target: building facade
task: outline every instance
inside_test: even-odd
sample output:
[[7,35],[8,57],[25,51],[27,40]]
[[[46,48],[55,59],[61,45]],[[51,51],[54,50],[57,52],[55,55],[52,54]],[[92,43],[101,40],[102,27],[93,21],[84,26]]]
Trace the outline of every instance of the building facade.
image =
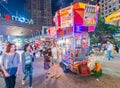
[[103,12],[103,17],[105,18],[113,12],[120,8],[120,0],[100,0],[99,4],[102,12]]
[[73,0],[73,4],[74,3],[80,2],[87,3],[95,5],[97,4],[99,0]]
[[42,27],[43,26],[52,26],[52,13],[51,4],[51,0],[26,0],[25,9],[26,13],[27,11],[27,16],[33,19],[34,23],[35,27],[36,25],[41,31]]

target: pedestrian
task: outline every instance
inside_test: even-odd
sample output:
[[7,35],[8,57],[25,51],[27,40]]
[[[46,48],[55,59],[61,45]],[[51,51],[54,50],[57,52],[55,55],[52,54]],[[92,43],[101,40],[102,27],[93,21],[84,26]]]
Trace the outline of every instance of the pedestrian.
[[48,53],[47,53],[44,58],[44,70],[46,71],[45,74],[47,79],[48,77],[48,75],[51,74],[47,71],[50,69],[50,59],[48,55]]
[[7,46],[11,43],[9,42],[8,42],[4,45],[3,52],[1,53],[5,54],[6,52],[6,50]]
[[22,54],[22,66],[23,72],[25,75],[22,81],[22,85],[26,84],[25,83],[26,78],[29,76],[29,88],[32,88],[32,75],[33,71],[31,70],[33,70],[32,63],[32,55],[31,50],[31,46],[28,42],[28,44],[25,44],[24,48],[24,52]]
[[5,78],[6,88],[15,88],[16,80],[16,76],[18,76],[20,65],[20,59],[19,55],[16,51],[16,45],[12,43],[9,43],[6,47],[6,51],[3,55],[2,59],[2,63],[1,67],[4,73]]
[[52,48],[52,59],[53,67],[52,65],[53,70],[52,68],[53,72],[52,78],[53,77],[57,78],[56,79],[60,77],[61,75],[59,73],[58,69],[59,65],[58,58],[58,51],[59,51],[56,44],[55,42]]
[[52,56],[51,45],[49,44],[47,48],[47,51],[49,59],[51,60]]
[[111,54],[113,47],[113,43],[112,45],[110,41],[108,41],[106,47],[107,50],[108,60],[110,60],[110,58],[114,58]]
[[116,44],[115,46],[115,50],[118,54],[119,52],[119,48]]
[[0,43],[0,57],[2,54],[3,46],[1,42]]

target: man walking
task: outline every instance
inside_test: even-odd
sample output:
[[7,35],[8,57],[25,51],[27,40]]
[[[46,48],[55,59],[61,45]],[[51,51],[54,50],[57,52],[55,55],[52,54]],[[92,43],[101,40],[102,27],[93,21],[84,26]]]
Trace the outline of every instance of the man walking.
[[114,58],[115,57],[111,56],[111,52],[113,48],[113,46],[110,42],[109,40],[107,43],[106,49],[107,47],[107,50],[108,60],[110,60],[110,58]]

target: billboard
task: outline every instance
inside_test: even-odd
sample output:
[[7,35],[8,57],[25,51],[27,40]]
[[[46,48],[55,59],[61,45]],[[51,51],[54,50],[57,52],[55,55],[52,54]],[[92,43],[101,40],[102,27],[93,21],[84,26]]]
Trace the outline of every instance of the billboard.
[[95,5],[87,5],[86,3],[84,13],[84,26],[95,26],[97,22],[96,23],[97,19],[96,15],[97,9]]

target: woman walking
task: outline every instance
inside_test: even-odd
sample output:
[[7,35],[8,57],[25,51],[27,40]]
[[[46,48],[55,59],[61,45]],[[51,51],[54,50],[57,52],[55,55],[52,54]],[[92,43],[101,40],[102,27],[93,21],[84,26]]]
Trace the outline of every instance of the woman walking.
[[33,54],[31,52],[31,46],[28,42],[28,44],[25,44],[24,48],[24,52],[22,54],[22,64],[23,72],[25,75],[22,81],[23,86],[25,83],[26,78],[29,76],[29,88],[32,88],[32,68],[33,70],[32,63],[32,56]]
[[49,75],[48,71],[50,67],[50,59],[48,54],[48,50],[45,48],[43,49],[44,61],[44,67],[46,78],[48,78],[48,73]]
[[18,74],[20,65],[19,62],[20,62],[19,58],[19,54],[17,53],[16,52],[16,46],[13,44],[9,43],[6,47],[6,53],[3,54],[2,61],[2,66],[1,67],[4,73],[5,77],[6,88],[15,88],[16,81],[16,77]]

